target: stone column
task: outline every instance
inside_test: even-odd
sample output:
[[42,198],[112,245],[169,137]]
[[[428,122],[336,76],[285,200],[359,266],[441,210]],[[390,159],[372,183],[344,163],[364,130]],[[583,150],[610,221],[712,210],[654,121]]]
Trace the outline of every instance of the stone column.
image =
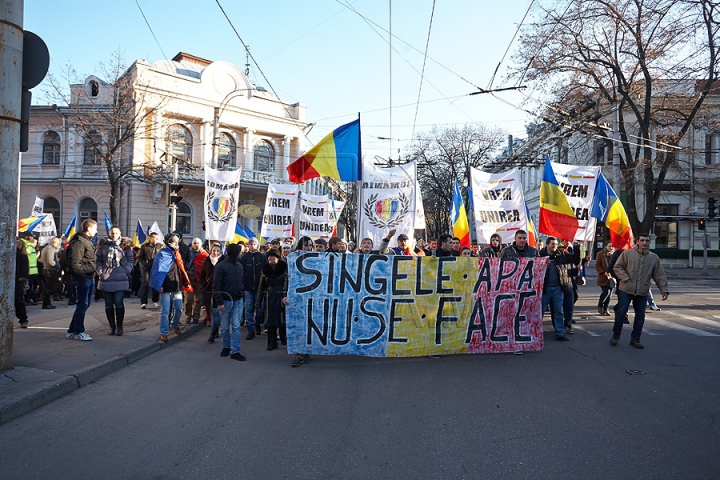
[[245,134],[244,149],[245,147],[245,159],[244,170],[254,170],[254,156],[253,152],[254,144],[254,136],[255,130],[248,129]]
[[289,179],[287,168],[291,161],[290,157],[291,145],[292,141],[294,138],[290,136],[285,136],[283,143],[283,159],[282,168],[279,177],[285,180]]

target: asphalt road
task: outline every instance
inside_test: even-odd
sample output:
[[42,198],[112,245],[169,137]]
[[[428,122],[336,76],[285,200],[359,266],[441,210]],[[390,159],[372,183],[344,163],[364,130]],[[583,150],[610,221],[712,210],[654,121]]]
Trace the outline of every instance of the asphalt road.
[[[465,355],[440,358],[370,359],[355,357],[313,357],[313,363],[290,369],[291,357],[281,350],[265,352],[265,337],[241,344],[246,363],[219,357],[220,344],[207,345],[205,332],[147,358],[36,411],[0,427],[0,479],[152,479],[383,478],[572,478],[619,478],[720,479],[720,296],[716,281],[672,279],[673,293],[661,312],[649,312],[641,351],[630,347],[628,330],[617,347],[609,347],[611,321],[596,314],[597,287],[583,287],[576,314],[579,329],[569,342],[556,342],[547,321],[545,350],[521,355]],[[629,375],[626,370],[641,370],[645,375]]]

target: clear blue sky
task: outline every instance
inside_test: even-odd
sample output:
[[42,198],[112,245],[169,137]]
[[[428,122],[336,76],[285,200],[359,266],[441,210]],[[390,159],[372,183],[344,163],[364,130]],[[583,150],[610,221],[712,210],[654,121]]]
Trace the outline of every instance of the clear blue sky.
[[[345,5],[349,1],[353,8],[383,28],[389,29],[389,0],[334,0],[246,2],[219,0],[271,84],[282,100],[307,104],[307,122],[317,122],[309,137],[314,143],[336,127],[354,119],[361,111],[364,154],[397,158],[399,148],[405,153],[414,129],[416,134],[432,127],[479,122],[523,138],[528,115],[488,95],[465,96],[479,87],[487,88],[493,72],[509,44],[531,0],[492,2],[485,0],[445,0],[436,2],[428,50],[428,57],[416,120],[415,114],[423,60],[423,53],[427,40],[433,0],[396,0],[392,2],[392,33],[403,40],[393,39],[392,72],[392,130],[390,119],[390,57],[387,33],[369,24]],[[128,63],[141,58],[152,63],[182,51],[208,59],[229,61],[243,68],[246,61],[244,48],[214,0],[117,0],[112,2],[83,0],[26,0],[23,27],[41,36],[49,46],[52,72],[58,74],[70,63],[83,75],[97,73],[97,63],[108,60],[119,49]],[[500,87],[512,60],[508,53],[493,84]],[[249,76],[257,85],[269,87],[253,64]],[[512,92],[497,94],[515,105],[522,101],[521,95]],[[43,103],[42,85],[34,90],[34,103]],[[157,39],[157,43],[143,18],[140,7]],[[390,143],[377,137],[393,137]]]

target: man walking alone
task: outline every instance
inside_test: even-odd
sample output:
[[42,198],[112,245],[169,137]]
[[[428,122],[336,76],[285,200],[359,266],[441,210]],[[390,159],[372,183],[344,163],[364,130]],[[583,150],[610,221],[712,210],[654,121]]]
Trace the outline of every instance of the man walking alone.
[[81,225],[82,231],[72,237],[67,248],[67,257],[71,275],[76,290],[77,300],[75,311],[66,334],[66,338],[87,341],[93,340],[85,331],[84,324],[85,314],[90,304],[93,295],[96,257],[95,250],[92,240],[97,235],[97,221],[90,219],[85,219]]

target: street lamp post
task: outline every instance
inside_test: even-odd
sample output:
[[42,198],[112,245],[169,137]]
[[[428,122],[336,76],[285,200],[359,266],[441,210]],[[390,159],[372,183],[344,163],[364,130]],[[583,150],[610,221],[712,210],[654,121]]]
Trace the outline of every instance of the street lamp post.
[[255,91],[266,92],[265,88],[261,87],[253,87],[255,88],[250,88],[234,90],[227,94],[218,107],[214,107],[213,134],[212,148],[211,167],[216,169],[217,165],[217,156],[219,121],[220,116],[229,103],[230,100],[248,91],[248,98],[252,98],[252,92]]

